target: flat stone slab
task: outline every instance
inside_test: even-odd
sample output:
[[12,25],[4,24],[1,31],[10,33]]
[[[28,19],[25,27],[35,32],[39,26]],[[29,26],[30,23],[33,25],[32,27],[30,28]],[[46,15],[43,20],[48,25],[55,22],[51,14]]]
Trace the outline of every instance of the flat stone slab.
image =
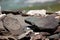
[[25,22],[31,25],[33,25],[33,28],[35,26],[39,28],[40,29],[55,29],[57,27],[58,23],[54,17],[52,16],[48,16],[46,17],[41,18],[39,17],[31,17],[26,19]]
[[8,17],[6,17],[3,19],[3,23],[6,29],[8,29],[8,31],[10,31],[13,35],[17,35],[22,33],[23,31],[22,26],[21,26],[19,21],[17,19],[10,17],[6,16]]

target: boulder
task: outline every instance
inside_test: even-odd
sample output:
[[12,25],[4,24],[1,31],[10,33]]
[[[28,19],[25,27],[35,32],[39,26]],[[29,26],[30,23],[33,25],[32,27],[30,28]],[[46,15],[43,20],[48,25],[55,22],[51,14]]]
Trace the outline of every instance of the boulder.
[[60,37],[60,33],[56,34],[55,34],[48,37],[50,39],[59,39]]
[[58,14],[56,15],[60,15],[60,11],[58,11],[54,13]]
[[4,28],[8,31],[12,33],[13,35],[17,35],[22,34],[23,30],[22,27],[17,19],[10,17],[9,18],[8,16],[3,19]]
[[0,31],[6,30],[5,29],[5,27],[4,29],[3,24],[1,20],[0,21]]
[[25,22],[31,25],[32,25],[34,26],[30,26],[34,28],[35,26],[39,28],[40,30],[47,29],[55,29],[58,25],[58,21],[54,18],[56,17],[50,16],[46,16],[48,17],[41,17],[43,18],[37,17],[32,17],[25,19]]
[[5,31],[5,29],[3,25],[2,18],[3,20],[6,15],[5,14],[1,14],[0,17],[0,32]]
[[27,24],[27,22],[26,24],[24,20],[27,18],[30,18],[28,17],[24,17],[20,15],[14,15],[10,13],[11,14],[6,15],[8,16],[16,19],[19,21],[23,28],[30,25]]
[[35,16],[46,16],[46,10],[44,9],[40,10],[31,10],[26,13],[28,15],[33,16],[37,15]]

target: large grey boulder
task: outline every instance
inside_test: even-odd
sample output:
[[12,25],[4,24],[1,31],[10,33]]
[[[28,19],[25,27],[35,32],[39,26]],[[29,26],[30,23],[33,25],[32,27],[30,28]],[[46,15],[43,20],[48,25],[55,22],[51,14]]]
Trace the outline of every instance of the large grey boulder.
[[14,35],[18,35],[23,33],[23,31],[22,27],[17,19],[10,17],[8,17],[8,16],[3,19],[3,24],[5,28],[6,30],[7,28],[7,32],[8,31]]
[[31,17],[26,19],[25,22],[31,25],[33,25],[34,28],[35,26],[39,28],[40,29],[55,29],[58,25],[58,21],[52,16],[48,16],[46,17],[41,17],[43,18],[39,17]]

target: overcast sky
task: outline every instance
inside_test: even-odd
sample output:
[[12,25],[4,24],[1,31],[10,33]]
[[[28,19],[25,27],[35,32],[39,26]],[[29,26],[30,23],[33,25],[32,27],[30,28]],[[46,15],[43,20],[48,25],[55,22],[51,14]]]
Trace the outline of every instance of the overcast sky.
[[55,0],[26,0],[25,3],[38,3],[36,2],[43,3],[48,2],[57,1]]
[[36,2],[40,3],[43,3],[48,2],[57,1],[55,0],[7,0],[13,2],[14,3],[18,3],[22,1],[24,3],[38,3]]

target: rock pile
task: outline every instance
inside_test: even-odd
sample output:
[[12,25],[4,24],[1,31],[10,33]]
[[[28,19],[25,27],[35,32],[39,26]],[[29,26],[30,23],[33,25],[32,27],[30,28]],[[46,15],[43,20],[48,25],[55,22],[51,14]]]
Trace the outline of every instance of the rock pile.
[[20,15],[9,14],[5,15],[7,14],[1,14],[0,17],[0,39],[3,40],[60,40],[60,16],[55,15],[57,14],[49,15],[44,17],[38,16],[32,16],[24,17]]

